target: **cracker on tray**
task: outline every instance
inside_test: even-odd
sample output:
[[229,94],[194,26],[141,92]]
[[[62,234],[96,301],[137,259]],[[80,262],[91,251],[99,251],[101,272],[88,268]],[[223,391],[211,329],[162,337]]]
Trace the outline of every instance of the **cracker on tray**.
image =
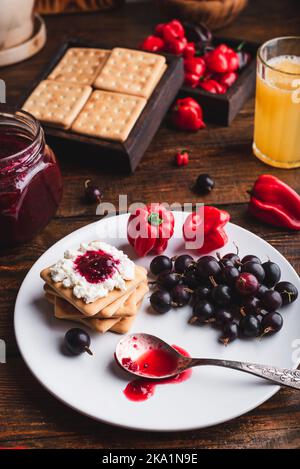
[[68,49],[63,57],[49,75],[48,79],[65,82],[88,85],[92,85],[96,77],[104,65],[110,54],[110,50],[90,48],[81,48],[73,47]]
[[24,110],[32,114],[38,119],[43,122],[53,126],[68,129],[86,102],[92,92],[92,88],[89,86],[58,82],[51,80],[44,80],[38,85],[23,105]]
[[101,89],[143,97],[148,99],[151,95],[164,69],[166,61],[164,56],[147,52],[122,48],[114,48],[105,64],[99,74],[94,83],[95,88]]
[[139,97],[99,90],[95,90],[92,94],[90,98],[72,125],[72,130],[78,133],[101,138],[123,142],[127,139],[129,134],[134,126],[142,111],[146,104],[146,100]]

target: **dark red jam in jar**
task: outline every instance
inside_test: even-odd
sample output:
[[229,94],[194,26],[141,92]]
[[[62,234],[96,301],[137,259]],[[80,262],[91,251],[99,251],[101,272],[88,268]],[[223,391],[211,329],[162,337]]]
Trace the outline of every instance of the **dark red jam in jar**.
[[32,116],[24,111],[0,112],[0,247],[11,246],[30,240],[47,224],[56,211],[60,202],[62,194],[62,183],[61,174],[53,152],[45,142],[43,130],[37,120]]

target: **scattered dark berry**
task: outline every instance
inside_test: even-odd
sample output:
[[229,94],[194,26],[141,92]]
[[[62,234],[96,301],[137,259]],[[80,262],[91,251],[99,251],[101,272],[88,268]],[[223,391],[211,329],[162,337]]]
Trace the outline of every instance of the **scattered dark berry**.
[[95,204],[100,202],[102,197],[102,192],[100,188],[96,186],[90,184],[90,180],[87,180],[85,183],[85,201],[90,204]]
[[194,188],[195,192],[196,192],[201,195],[201,194],[205,194],[211,192],[211,191],[214,187],[215,183],[213,179],[207,174],[202,174],[200,175],[199,175],[196,181]]
[[275,286],[275,290],[281,294],[283,305],[285,305],[289,304],[293,302],[297,299],[298,295],[298,290],[291,282],[283,281],[281,282],[280,282]]
[[74,355],[78,355],[84,352],[88,353],[89,355],[93,355],[89,347],[90,347],[91,340],[89,334],[82,329],[78,328],[72,328],[65,334],[64,341],[65,346],[68,351]]

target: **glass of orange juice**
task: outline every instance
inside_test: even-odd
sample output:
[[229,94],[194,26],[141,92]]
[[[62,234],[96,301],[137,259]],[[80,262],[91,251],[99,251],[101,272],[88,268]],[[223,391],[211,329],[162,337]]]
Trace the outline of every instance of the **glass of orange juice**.
[[272,166],[283,168],[291,168],[300,167],[300,37],[281,37],[266,42],[258,50],[255,112],[254,135],[253,150],[255,155],[264,162]]

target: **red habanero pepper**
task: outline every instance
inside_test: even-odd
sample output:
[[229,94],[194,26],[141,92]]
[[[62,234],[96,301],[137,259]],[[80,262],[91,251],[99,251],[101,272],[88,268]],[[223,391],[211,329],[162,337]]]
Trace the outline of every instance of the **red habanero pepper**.
[[195,74],[199,76],[199,78],[203,76],[206,68],[205,61],[200,57],[193,57],[184,60],[184,66],[185,72]]
[[188,164],[189,160],[189,155],[187,151],[185,150],[183,150],[179,152],[175,155],[175,162],[177,166],[184,166]]
[[237,53],[231,48],[224,44],[221,44],[213,50],[207,53],[205,56],[206,65],[207,65],[209,69],[217,73],[223,73],[231,71],[236,71],[239,67],[239,58]]
[[154,52],[161,51],[164,49],[165,44],[163,40],[159,37],[149,35],[151,36],[146,37],[144,41],[141,43],[140,48],[141,49],[146,51],[150,51]]
[[183,26],[181,22],[177,20],[173,20],[168,23],[164,24],[165,25],[161,27],[161,30],[163,37],[166,42],[169,42],[174,40],[181,39],[185,37],[185,31]]
[[172,109],[172,114],[171,118],[173,123],[178,129],[190,131],[195,131],[206,126],[203,120],[203,115],[201,106],[194,99],[190,97],[185,97],[187,98],[178,99]]
[[222,247],[228,242],[228,237],[224,229],[224,227],[230,219],[229,213],[211,206],[204,206],[202,213],[202,208],[197,212],[191,213],[187,218],[183,226],[183,236],[186,242],[194,244],[193,249],[197,249],[201,253],[205,254]]
[[239,67],[239,59],[238,55],[234,50],[229,48],[228,53],[227,51],[228,68],[228,72],[235,72]]
[[218,48],[217,48],[205,54],[205,61],[208,68],[212,71],[218,73],[224,73],[228,71],[228,63],[227,54]]
[[279,227],[284,227],[293,230],[300,230],[300,195],[289,186],[275,176],[264,174],[257,179],[251,192],[250,191],[251,197],[249,205],[249,212],[257,218],[271,225]]
[[188,86],[192,88],[196,88],[199,82],[199,77],[197,74],[191,73],[185,73],[185,79],[184,83]]
[[186,47],[187,43],[187,40],[184,36],[183,38],[170,40],[166,44],[166,50],[170,53],[177,55],[182,55]]
[[213,79],[210,79],[206,80],[200,80],[198,86],[202,89],[213,94],[223,94],[226,92],[227,88],[227,87]]
[[160,23],[156,25],[155,30],[155,35],[159,37],[162,37],[163,35],[163,30],[165,26],[165,23]]
[[133,247],[139,256],[145,256],[151,251],[160,254],[167,248],[168,240],[172,237],[174,230],[174,216],[172,212],[168,210],[161,204],[157,203],[153,203],[135,210],[130,216],[128,220],[127,231],[127,237],[129,242]]
[[195,43],[193,42],[188,42],[183,52],[183,56],[186,58],[191,58],[195,56],[196,50]]
[[237,79],[238,78],[238,74],[236,72],[230,71],[215,77],[214,77],[218,83],[226,87],[231,87]]

